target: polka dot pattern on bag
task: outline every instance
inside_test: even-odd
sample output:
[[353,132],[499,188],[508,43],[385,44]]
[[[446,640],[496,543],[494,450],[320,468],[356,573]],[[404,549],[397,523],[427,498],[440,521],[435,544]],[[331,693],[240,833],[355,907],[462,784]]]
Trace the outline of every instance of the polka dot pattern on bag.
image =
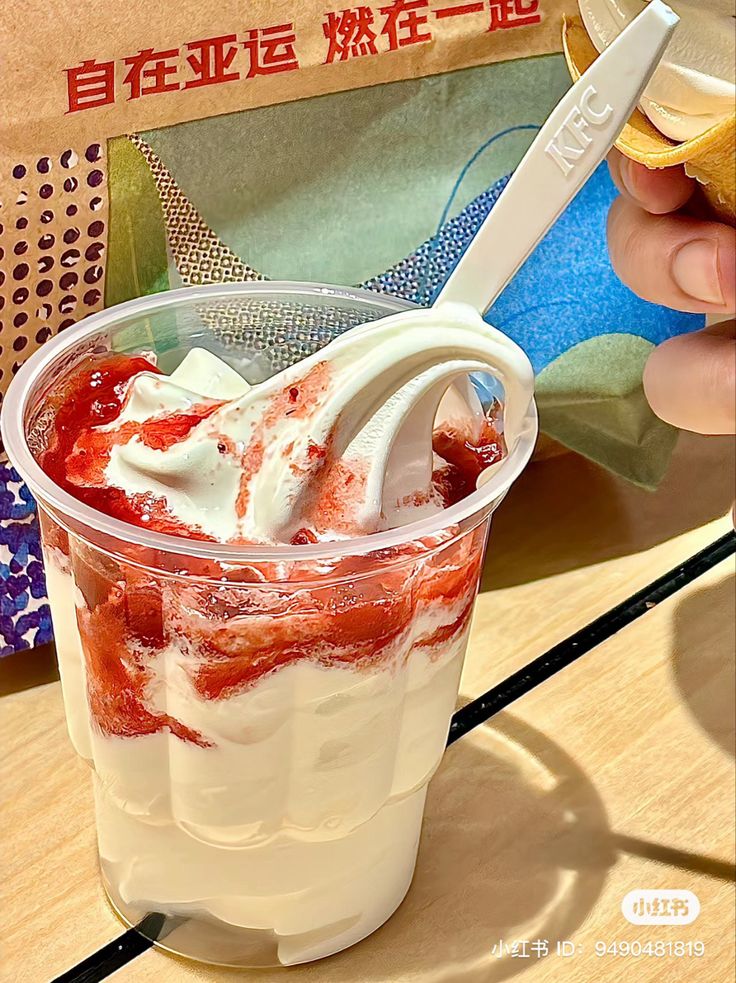
[[11,163],[0,184],[3,200],[0,204],[0,392],[4,392],[10,380],[26,358],[43,343],[66,327],[103,306],[105,265],[107,248],[107,197],[105,151],[104,142],[91,142],[83,148],[65,148],[54,154],[44,153],[33,159]]

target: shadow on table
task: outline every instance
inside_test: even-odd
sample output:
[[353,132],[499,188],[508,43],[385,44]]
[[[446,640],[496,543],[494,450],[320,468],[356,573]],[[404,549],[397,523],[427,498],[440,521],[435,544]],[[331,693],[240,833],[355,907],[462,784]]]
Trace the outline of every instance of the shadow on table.
[[[679,602],[674,615],[671,659],[675,681],[688,708],[700,726],[723,750],[732,755],[736,754],[736,654],[735,650],[736,628],[736,586],[733,575],[731,572],[718,583],[690,594]],[[733,570],[733,561],[729,560],[728,566]]]
[[[436,983],[498,983],[520,973],[537,959],[496,955],[502,942],[507,947],[516,940],[547,939],[552,954],[557,940],[568,939],[588,915],[599,896],[610,865],[615,861],[604,807],[594,787],[573,760],[545,736],[505,713],[451,747],[431,785],[416,875],[407,898],[387,924],[357,946],[319,963],[288,970],[288,979],[329,983],[377,983],[397,979]],[[284,981],[283,971],[259,970],[258,978],[266,983]],[[218,970],[217,980],[241,979],[243,974]]]
[[681,871],[702,874],[713,879],[731,882],[736,881],[736,866],[719,858],[684,850],[664,844],[622,834],[615,834],[612,842],[619,852],[641,857],[658,864]]
[[[674,612],[671,657],[671,664],[675,682],[689,711],[706,734],[726,752],[732,755],[736,754],[736,654],[733,647],[736,634],[736,585],[730,573],[717,583],[694,592],[680,600]],[[622,852],[633,854],[672,868],[700,873],[719,880],[732,881],[736,880],[736,869],[733,864],[718,858],[688,852],[662,844],[616,834],[613,838],[613,845]]]
[[486,591],[532,581],[647,549],[727,513],[735,495],[734,476],[736,469],[733,438],[709,437],[682,433],[667,474],[655,493],[639,489],[575,454],[569,454],[532,464],[514,486],[493,520],[489,552],[481,590]]

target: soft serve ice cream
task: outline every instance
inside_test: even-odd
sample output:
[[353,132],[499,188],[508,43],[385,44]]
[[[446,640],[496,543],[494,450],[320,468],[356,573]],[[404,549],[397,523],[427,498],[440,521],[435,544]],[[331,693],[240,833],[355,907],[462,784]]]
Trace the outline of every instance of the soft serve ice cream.
[[[642,96],[641,107],[649,119],[660,132],[676,141],[687,141],[699,136],[733,115],[736,101],[736,25],[733,0],[671,0],[670,5],[679,16],[680,22],[660,64]],[[580,12],[588,34],[598,51],[603,51],[646,6],[645,0],[579,0]]]
[[[210,352],[192,350],[169,377],[149,357],[102,354],[80,364],[48,397],[49,433],[38,462],[58,486],[94,508],[141,529],[182,537],[181,551],[155,551],[138,540],[93,543],[66,530],[48,510],[41,511],[51,601],[70,733],[77,749],[94,767],[101,866],[111,900],[131,923],[152,912],[166,917],[161,941],[178,952],[232,965],[293,964],[337,951],[373,932],[400,903],[411,881],[428,779],[440,761],[453,708],[485,543],[486,522],[441,523],[415,537],[411,525],[461,501],[492,473],[527,424],[532,385],[531,367],[519,349],[463,306],[410,312],[352,330],[309,358],[253,387]],[[502,380],[505,393],[504,432],[481,412],[466,373],[490,369]],[[406,525],[401,545],[351,552],[351,539]],[[244,563],[218,561],[191,547],[208,541],[243,548]],[[319,544],[337,544],[346,548],[320,552]]]
[[[472,409],[447,392],[450,383],[492,365],[507,389],[506,433],[516,435],[522,387],[529,384],[529,364],[519,349],[466,306],[452,304],[435,311],[406,312],[351,331],[315,354],[252,388],[221,360],[203,350],[192,351],[169,378],[141,359],[119,366],[91,366],[95,385],[77,375],[82,404],[67,393],[62,411],[73,423],[44,457],[44,468],[76,494],[105,511],[146,526],[222,542],[290,542],[303,527],[319,539],[361,535],[414,518],[420,501],[440,509],[449,503],[437,494],[432,432],[460,422],[470,440],[481,438],[483,420],[467,416]],[[112,419],[98,415],[80,426],[88,396]],[[456,463],[446,459],[440,468]]]

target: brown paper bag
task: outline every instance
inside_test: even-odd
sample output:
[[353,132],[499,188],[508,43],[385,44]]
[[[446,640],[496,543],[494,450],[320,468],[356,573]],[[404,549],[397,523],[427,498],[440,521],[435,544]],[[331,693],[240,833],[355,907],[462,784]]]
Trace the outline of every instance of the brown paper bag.
[[[350,8],[309,0],[298,3],[255,0],[247,5],[196,0],[155,5],[143,0],[114,0],[106,4],[45,3],[31,0],[23,4],[5,4],[0,11],[0,36],[4,37],[2,118],[0,122],[0,191],[2,235],[0,298],[3,331],[0,358],[0,397],[21,362],[47,339],[105,304],[109,265],[110,200],[109,141],[117,137],[264,106],[559,50],[561,13],[574,7],[574,0],[393,0]],[[248,268],[235,265],[238,278],[248,277]]]

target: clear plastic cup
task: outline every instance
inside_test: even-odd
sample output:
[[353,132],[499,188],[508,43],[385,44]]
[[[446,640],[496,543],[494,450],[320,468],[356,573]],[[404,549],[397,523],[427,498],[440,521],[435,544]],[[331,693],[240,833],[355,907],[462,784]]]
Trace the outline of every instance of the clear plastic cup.
[[294,283],[256,283],[191,288],[136,300],[90,317],[44,346],[22,368],[8,390],[2,420],[4,445],[38,501],[48,585],[69,733],[76,750],[92,766],[101,873],[110,901],[122,919],[171,952],[209,962],[240,967],[295,964],[335,953],[374,932],[402,902],[413,876],[427,785],[442,756],[455,700],[492,512],[533,451],[537,414],[531,401],[520,439],[486,485],[443,513],[398,529],[348,541],[277,547],[228,546],[155,534],[95,511],[57,487],[35,462],[48,437],[49,396],[90,352],[153,353],[168,373],[194,345],[210,349],[255,383],[322,346],[339,331],[412,306],[364,291]]

